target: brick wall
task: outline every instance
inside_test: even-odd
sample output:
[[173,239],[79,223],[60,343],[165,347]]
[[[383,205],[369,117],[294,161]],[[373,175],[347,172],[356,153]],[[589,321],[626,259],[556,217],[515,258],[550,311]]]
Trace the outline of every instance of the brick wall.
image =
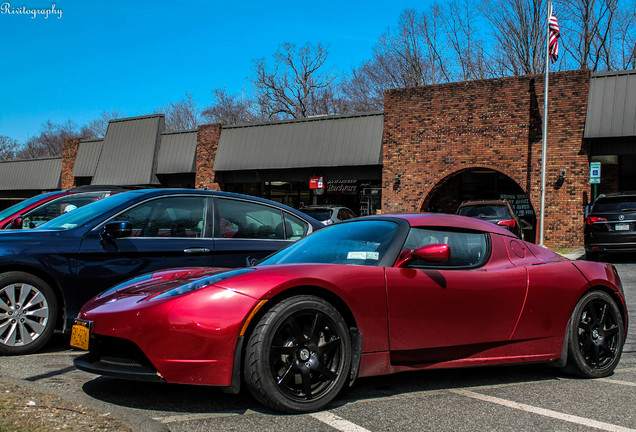
[[221,134],[221,124],[207,124],[199,126],[197,136],[197,145],[195,158],[196,188],[200,189],[217,190],[221,190],[221,186],[215,181],[215,173],[213,169],[214,162]]
[[[502,172],[516,182],[529,196],[538,218],[540,209],[542,131],[544,75],[528,76],[445,84],[392,90],[385,93],[383,145],[383,213],[422,210],[441,181],[463,170],[474,168],[487,168]],[[583,138],[590,77],[589,71],[570,71],[550,74],[549,120],[545,218],[545,245],[549,247],[569,247],[582,245],[584,204],[589,200],[589,160]],[[561,185],[557,180],[561,169],[566,169],[566,179]],[[401,173],[400,186],[394,189],[394,179]]]
[[72,138],[68,138],[63,140],[62,157],[61,188],[64,190],[72,188],[75,186],[75,179],[72,174],[74,165],[78,150],[81,138],[79,137]]

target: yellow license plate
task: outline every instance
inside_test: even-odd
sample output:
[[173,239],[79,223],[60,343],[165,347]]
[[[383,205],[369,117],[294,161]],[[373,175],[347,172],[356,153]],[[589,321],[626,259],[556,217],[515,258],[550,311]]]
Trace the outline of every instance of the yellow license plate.
[[70,344],[72,346],[84,350],[89,350],[90,326],[90,322],[76,319],[72,329]]

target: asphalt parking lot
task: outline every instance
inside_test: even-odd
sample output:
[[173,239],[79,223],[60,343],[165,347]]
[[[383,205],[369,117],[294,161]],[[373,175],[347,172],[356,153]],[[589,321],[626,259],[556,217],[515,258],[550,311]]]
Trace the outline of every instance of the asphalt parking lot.
[[265,409],[245,392],[238,396],[224,394],[214,388],[129,382],[95,376],[74,369],[71,359],[79,353],[67,349],[68,339],[59,334],[44,352],[27,356],[2,358],[0,365],[0,379],[27,387],[54,393],[120,419],[136,431],[295,431],[302,430],[359,432],[428,430],[447,431],[495,430],[502,431],[537,430],[572,431],[636,431],[636,336],[633,321],[636,316],[636,258],[615,263],[623,281],[632,321],[622,359],[614,375],[605,379],[589,380],[572,377],[546,366],[497,367],[419,372],[358,380],[354,387],[343,392],[329,410],[307,415],[281,415]]

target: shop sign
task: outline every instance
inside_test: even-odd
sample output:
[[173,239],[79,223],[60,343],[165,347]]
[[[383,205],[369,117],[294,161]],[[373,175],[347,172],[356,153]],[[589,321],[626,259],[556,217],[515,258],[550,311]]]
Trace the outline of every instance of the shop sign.
[[312,189],[323,189],[325,188],[323,178],[322,176],[318,177],[310,177],[309,184],[309,188]]
[[327,184],[326,193],[353,194],[357,193],[357,180],[328,180]]

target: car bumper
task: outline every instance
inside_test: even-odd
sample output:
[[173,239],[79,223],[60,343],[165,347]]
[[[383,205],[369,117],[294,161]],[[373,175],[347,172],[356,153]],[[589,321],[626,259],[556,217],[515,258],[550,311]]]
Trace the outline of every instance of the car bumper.
[[80,318],[92,322],[91,335],[88,354],[78,357],[75,364],[81,370],[102,375],[134,380],[230,387],[233,382],[234,361],[240,330],[245,318],[257,303],[254,299],[243,295],[229,293],[230,297],[224,298],[222,302],[208,300],[226,290],[214,290],[206,289],[172,300],[144,302],[135,297],[97,305],[92,309],[90,301],[80,314]]

